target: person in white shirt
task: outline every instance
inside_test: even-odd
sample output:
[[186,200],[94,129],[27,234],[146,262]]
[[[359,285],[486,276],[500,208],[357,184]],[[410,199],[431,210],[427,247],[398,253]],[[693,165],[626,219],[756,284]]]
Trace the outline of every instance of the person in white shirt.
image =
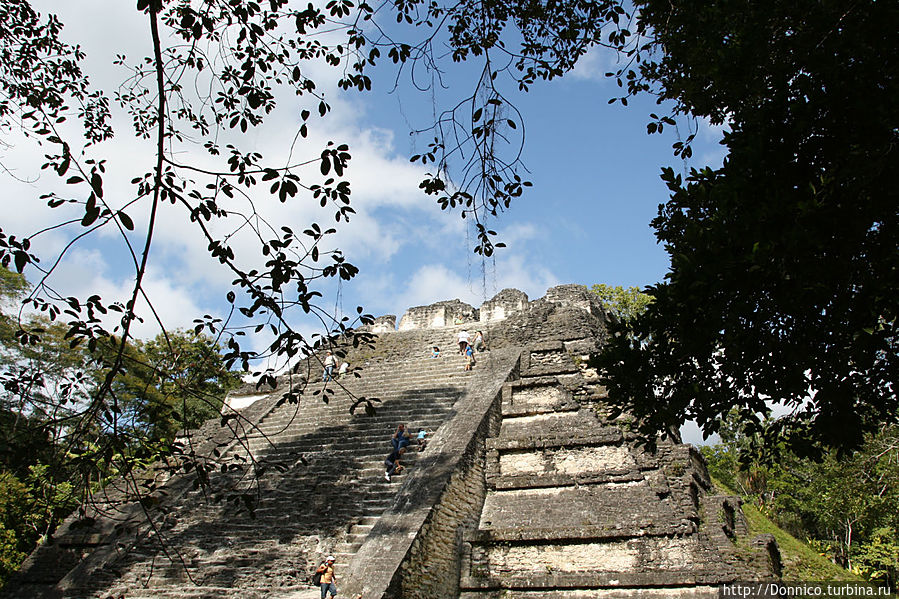
[[327,354],[325,358],[323,363],[324,369],[322,378],[323,382],[327,382],[331,380],[333,375],[334,370],[336,366],[336,359],[331,351],[327,351]]
[[459,346],[460,354],[464,355],[466,349],[469,344],[469,333],[465,330],[461,330],[458,335],[458,342]]

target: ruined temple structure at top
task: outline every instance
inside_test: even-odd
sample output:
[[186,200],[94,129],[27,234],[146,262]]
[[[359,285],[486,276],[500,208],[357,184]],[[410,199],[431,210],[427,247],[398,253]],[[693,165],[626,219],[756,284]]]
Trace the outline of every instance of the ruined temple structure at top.
[[[335,391],[325,403],[317,367],[298,404],[278,401],[297,379],[282,378],[277,388],[264,396],[251,387],[228,400],[241,417],[211,422],[191,435],[191,450],[210,459],[209,485],[197,485],[195,471],[171,475],[152,470],[143,476],[159,485],[139,504],[121,500],[114,481],[86,519],[69,518],[50,543],[38,547],[4,593],[8,597],[68,597],[298,599],[319,596],[307,581],[325,554],[336,555],[339,595],[348,598],[543,598],[716,597],[721,583],[777,579],[780,569],[779,553],[771,535],[749,538],[738,499],[715,494],[700,453],[669,435],[659,441],[657,453],[645,453],[628,431],[629,418],[609,419],[605,391],[584,359],[606,339],[606,313],[584,286],[566,285],[549,289],[544,297],[531,302],[521,291],[505,290],[477,309],[456,300],[410,309],[399,322],[387,315],[368,327],[379,336],[372,347],[338,348],[361,373],[326,385]],[[432,431],[426,450],[408,452],[405,471],[386,482],[382,463],[397,422]],[[484,331],[489,345],[472,372],[464,372],[455,337],[462,329]],[[376,414],[350,413],[352,397],[380,398]],[[434,344],[442,349],[439,359],[430,357]]]

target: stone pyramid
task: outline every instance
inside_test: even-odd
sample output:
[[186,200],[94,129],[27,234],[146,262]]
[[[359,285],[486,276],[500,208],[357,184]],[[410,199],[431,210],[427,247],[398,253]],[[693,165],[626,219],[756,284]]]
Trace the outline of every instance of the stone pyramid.
[[[518,290],[505,290],[477,309],[456,300],[409,309],[396,328],[395,316],[380,317],[369,329],[379,336],[372,348],[346,348],[346,358],[361,374],[326,383],[282,378],[273,392],[259,395],[252,386],[231,395],[229,416],[193,432],[187,448],[210,459],[206,473],[187,472],[173,476],[150,469],[141,481],[155,481],[155,490],[139,503],[128,501],[115,481],[88,513],[67,519],[51,543],[39,547],[3,591],[3,597],[312,599],[320,594],[309,582],[314,568],[326,554],[335,554],[340,596],[372,598],[534,598],[717,597],[720,585],[735,581],[768,580],[779,577],[779,555],[772,537],[748,538],[738,498],[713,495],[701,454],[672,435],[660,440],[657,453],[643,452],[628,431],[629,419],[609,420],[605,391],[585,361],[606,339],[606,314],[584,287],[565,284],[532,302]],[[430,432],[426,449],[407,453],[404,473],[385,481],[382,461],[390,449],[389,438],[399,422]],[[479,353],[473,371],[465,371],[455,344],[458,332],[483,330],[490,350]],[[361,396],[380,400],[374,414],[349,409]],[[283,402],[284,392],[299,385],[305,390],[299,403]],[[442,349],[439,359],[430,357],[434,344]]]

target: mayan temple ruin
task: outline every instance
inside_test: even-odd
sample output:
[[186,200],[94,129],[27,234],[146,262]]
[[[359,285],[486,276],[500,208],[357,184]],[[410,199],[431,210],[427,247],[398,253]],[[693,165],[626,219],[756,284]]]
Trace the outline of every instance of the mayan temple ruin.
[[[772,536],[749,537],[738,498],[715,494],[700,453],[671,434],[660,440],[655,454],[644,451],[629,432],[630,418],[609,419],[605,391],[586,358],[605,342],[607,315],[586,287],[564,284],[533,301],[520,291],[506,289],[477,309],[456,299],[407,310],[400,320],[386,315],[366,328],[378,336],[373,346],[337,347],[359,374],[323,384],[318,366],[307,382],[284,376],[273,391],[263,393],[250,386],[232,394],[222,422],[215,420],[192,434],[190,450],[215,460],[207,485],[198,485],[194,471],[168,477],[151,470],[159,485],[140,505],[121,500],[113,482],[88,518],[69,518],[50,542],[37,548],[5,590],[3,597],[312,599],[320,595],[309,579],[326,554],[335,555],[339,598],[477,599],[718,597],[720,584],[779,578],[780,556]],[[411,431],[430,430],[427,448],[404,455],[405,471],[386,481],[383,464],[395,426],[402,421]],[[456,340],[460,330],[484,333],[490,350],[479,354],[473,371],[464,371]],[[375,414],[349,408],[360,396],[380,399]],[[299,403],[280,401],[292,385],[306,384]],[[439,358],[430,356],[434,345],[442,350]]]

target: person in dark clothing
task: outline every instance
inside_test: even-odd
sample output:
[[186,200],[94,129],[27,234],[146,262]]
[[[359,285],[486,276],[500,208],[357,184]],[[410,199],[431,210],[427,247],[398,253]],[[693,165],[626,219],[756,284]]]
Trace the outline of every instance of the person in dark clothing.
[[398,449],[394,449],[386,459],[384,463],[386,468],[385,478],[389,483],[392,475],[401,469],[400,460],[401,457],[405,452],[407,448],[403,447]]

